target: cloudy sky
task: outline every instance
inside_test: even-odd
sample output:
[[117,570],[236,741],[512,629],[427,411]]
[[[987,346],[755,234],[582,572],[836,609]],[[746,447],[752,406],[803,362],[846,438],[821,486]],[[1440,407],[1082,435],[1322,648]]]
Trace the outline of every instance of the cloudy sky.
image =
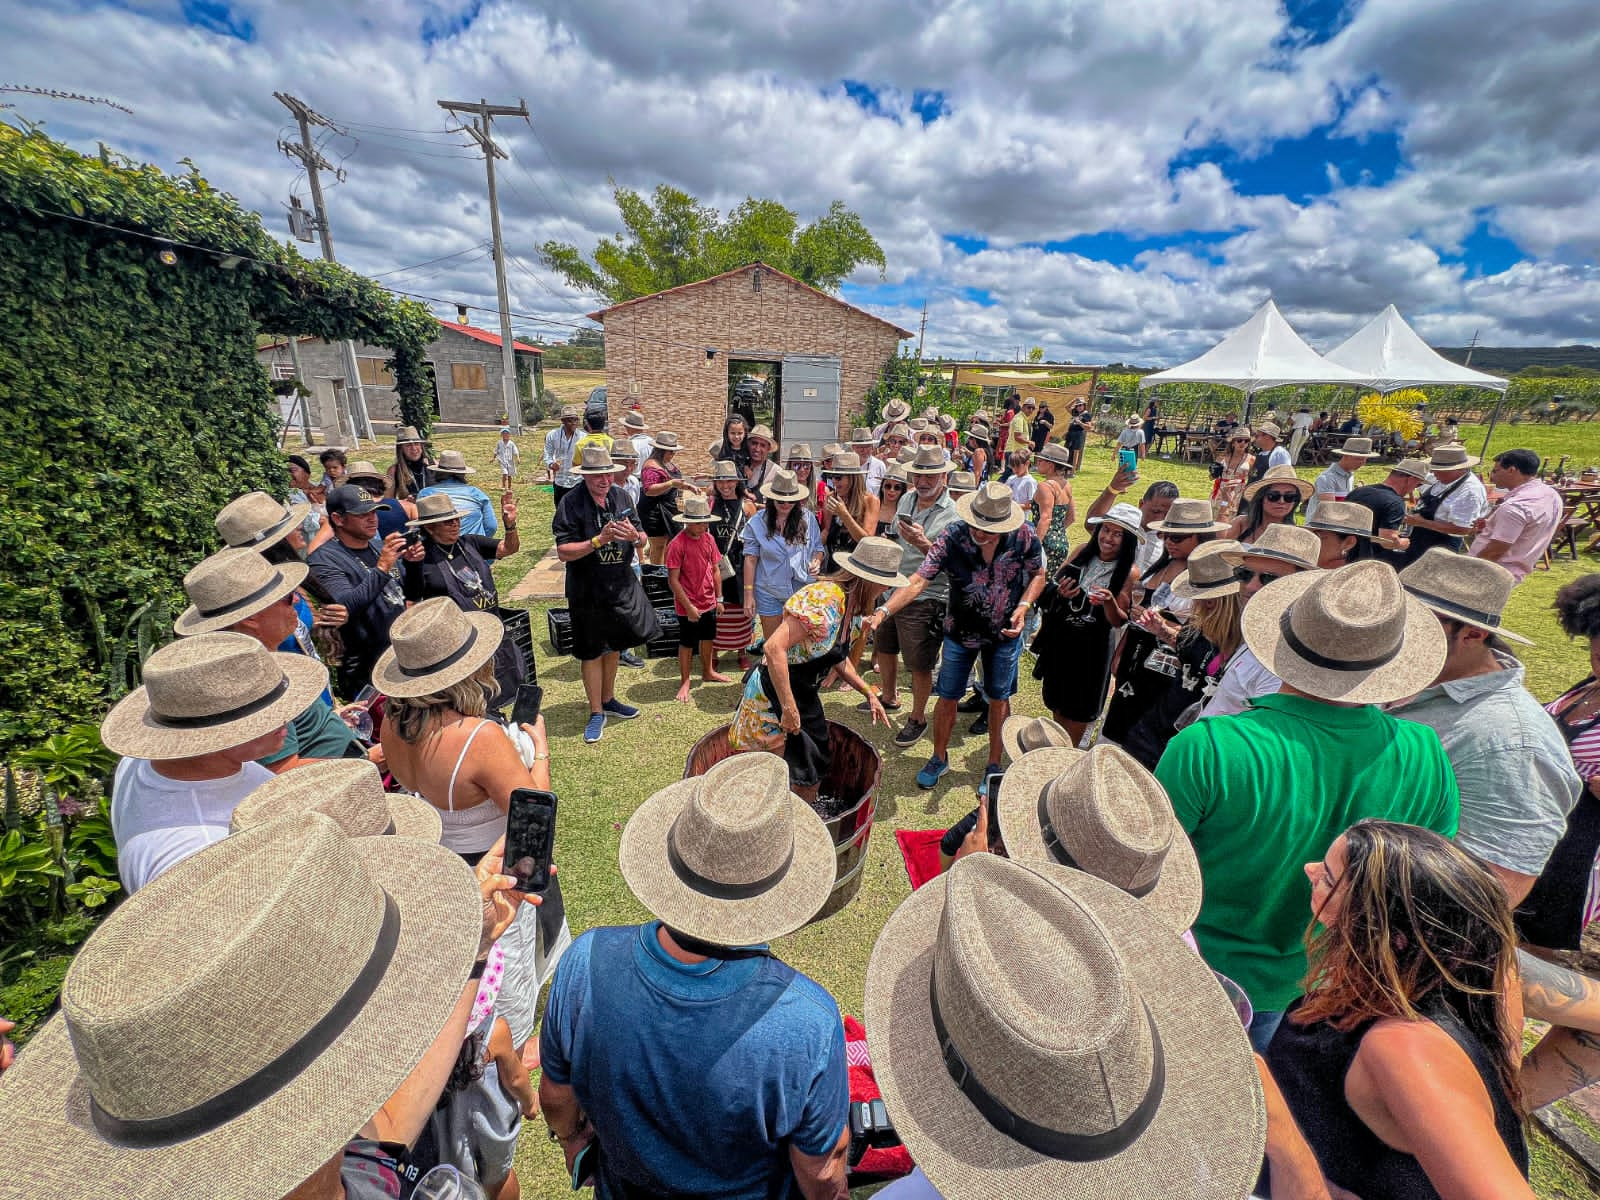
[[19,113],[87,151],[98,141],[170,169],[186,156],[283,235],[288,196],[309,194],[276,142],[294,132],[273,91],[293,93],[340,125],[316,131],[325,154],[348,174],[326,194],[340,260],[399,289],[493,305],[483,162],[435,103],[440,98],[527,102],[533,121],[497,124],[511,157],[499,170],[516,329],[562,339],[597,305],[541,266],[536,247],[551,237],[584,245],[619,228],[607,180],[646,190],[665,180],[725,209],[748,195],[777,198],[809,220],[840,198],[862,215],[887,252],[888,273],[859,272],[844,296],[913,330],[927,302],[929,353],[1003,358],[1038,344],[1055,360],[1173,363],[1207,346],[1271,295],[1312,344],[1327,350],[1391,301],[1436,345],[1600,342],[1600,34],[1594,0],[1249,0],[695,0],[439,0],[122,0],[0,0],[0,80],[110,97],[133,111],[8,95]]

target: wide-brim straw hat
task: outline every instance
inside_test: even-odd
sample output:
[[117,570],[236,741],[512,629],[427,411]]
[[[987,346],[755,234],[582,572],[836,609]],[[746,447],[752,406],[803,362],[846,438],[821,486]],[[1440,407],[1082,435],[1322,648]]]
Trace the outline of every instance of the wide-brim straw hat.
[[1427,464],[1432,471],[1468,469],[1479,464],[1482,458],[1467,453],[1465,447],[1458,443],[1444,443],[1433,447]]
[[[933,1186],[944,1196],[1003,1196],[1033,1200],[1092,1200],[1124,1195],[1149,1200],[1236,1200],[1251,1190],[1265,1145],[1266,1115],[1254,1058],[1235,1008],[1206,964],[1150,908],[1110,884],[1064,867],[1028,865],[977,853],[912,893],[889,919],[873,950],[866,981],[865,1023],[876,1079],[898,1134]],[[1027,1124],[1006,1123],[1007,1111]],[[982,1096],[989,1116],[972,1100]]]
[[1038,461],[1051,463],[1062,468],[1071,468],[1071,455],[1065,446],[1059,443],[1047,443],[1038,455]]
[[1197,600],[1221,597],[1238,593],[1242,586],[1234,571],[1242,560],[1243,548],[1239,542],[1232,540],[1222,540],[1201,545],[1186,559],[1186,569],[1171,582],[1171,589],[1176,596],[1188,600]]
[[1371,438],[1363,437],[1350,437],[1334,452],[1336,458],[1357,457],[1370,460],[1381,456],[1372,449],[1373,444]]
[[1125,423],[1126,427],[1130,428],[1142,425],[1142,419],[1136,414],[1130,414]]
[[444,450],[438,454],[434,469],[436,474],[455,475],[463,476],[477,473],[476,469],[467,464],[463,452],[456,450]]
[[943,432],[947,434],[955,431],[958,426],[954,418],[948,414],[940,414],[936,423]]
[[1433,547],[1399,573],[1400,583],[1410,595],[1442,618],[1450,619],[1485,630],[1517,643],[1532,645],[1532,640],[1502,627],[1502,615],[1516,581],[1514,576],[1498,563]]
[[230,833],[237,833],[285,816],[316,811],[332,819],[347,837],[398,835],[438,842],[443,828],[439,810],[418,796],[385,792],[379,770],[365,757],[312,761],[275,776],[247,795],[230,815]]
[[769,477],[760,490],[760,494],[767,499],[782,502],[800,502],[809,498],[811,494],[810,490],[800,483],[793,472],[780,468],[771,472]]
[[717,945],[738,946],[767,942],[801,927],[821,908],[832,888],[836,872],[836,852],[825,824],[813,809],[789,789],[787,765],[775,755],[754,751],[729,756],[701,775],[668,785],[641,804],[623,830],[619,852],[621,875],[636,898],[669,928]]
[[301,525],[311,508],[309,502],[287,505],[259,490],[236,498],[217,513],[214,524],[225,545],[231,547],[247,547],[262,552],[282,540]]
[[424,443],[423,439],[416,428],[411,426],[400,426],[395,432],[395,445],[400,445]]
[[1223,532],[1229,527],[1228,522],[1215,521],[1211,501],[1203,499],[1178,498],[1173,501],[1166,517],[1161,521],[1148,525],[1149,531],[1156,533],[1202,534]]
[[1276,523],[1266,527],[1254,542],[1243,544],[1240,549],[1240,562],[1245,557],[1257,557],[1279,561],[1306,571],[1318,570],[1322,544],[1313,531],[1305,527]]
[[885,468],[879,484],[880,488],[884,482],[894,481],[909,489],[910,484],[905,465],[897,461],[885,463]]
[[838,442],[831,442],[824,445],[822,451],[821,456],[824,461],[827,461],[846,451],[846,445]]
[[731,460],[717,460],[712,465],[711,479],[714,483],[719,480],[727,480],[742,481],[742,477],[735,462]]
[[794,443],[784,461],[802,461],[815,463],[821,460],[813,452],[810,443]]
[[[368,460],[359,460],[348,464],[344,481],[364,486],[363,481],[369,481],[376,486],[377,492],[381,492],[387,487],[387,476]],[[368,491],[375,490],[371,486]]]
[[1254,429],[1254,434],[1265,434],[1277,440],[1281,440],[1281,429],[1274,421],[1266,420],[1259,423]]
[[877,440],[874,436],[871,429],[863,427],[852,428],[848,445],[856,446],[872,446],[877,444]]
[[684,449],[683,445],[678,435],[671,431],[659,431],[648,440],[653,450],[678,452]]
[[254,548],[238,547],[224,549],[205,559],[184,576],[183,585],[192,604],[175,621],[174,630],[180,637],[221,630],[264,610],[295,591],[304,581],[310,568],[303,562],[269,563]]
[[885,406],[882,413],[884,421],[892,425],[896,422],[907,420],[911,413],[910,405],[902,400],[895,399],[888,402]]
[[143,685],[117,703],[101,722],[101,740],[113,754],[157,761],[193,757],[239,746],[281,728],[311,705],[328,685],[328,672],[321,662],[302,654],[271,652],[254,637],[232,632],[210,632],[180,639],[156,651],[143,666]]
[[642,433],[649,427],[640,413],[629,410],[622,419],[622,426],[631,433]]
[[[347,839],[328,817],[308,813],[275,821],[218,842],[174,867],[119,905],[78,953],[61,988],[61,1010],[27,1046],[0,1085],[0,1139],[10,1191],[70,1199],[198,1200],[224,1193],[234,1200],[279,1200],[329,1161],[405,1081],[448,1021],[477,952],[483,913],[471,868],[452,851],[410,837]],[[240,1147],[272,1147],[238,1171]]]
[[906,464],[907,474],[943,474],[951,472],[954,468],[943,450],[938,447],[922,447],[915,450],[911,459]]
[[1245,642],[1259,662],[1285,683],[1321,699],[1352,704],[1383,703],[1413,695],[1432,684],[1445,660],[1448,642],[1436,617],[1419,600],[1407,594],[1391,566],[1369,559],[1332,571],[1313,571],[1278,579],[1254,595],[1243,611],[1242,629]]
[[592,444],[582,448],[578,465],[573,470],[578,475],[598,475],[615,474],[621,469],[615,461],[609,449],[597,444]]
[[997,482],[988,482],[973,492],[958,499],[956,505],[958,515],[970,528],[991,533],[1004,534],[1019,528],[1024,520],[1023,510],[1016,502],[1009,487]]
[[496,614],[480,611],[465,612],[447,595],[423,601],[401,614],[390,628],[390,644],[372,668],[371,683],[386,697],[411,698],[432,695],[468,678],[495,654],[504,635],[504,626]]
[[1342,535],[1369,538],[1373,537],[1374,511],[1363,505],[1346,501],[1325,501],[1319,503],[1312,515],[1306,519],[1304,528],[1316,531],[1326,531]]
[[1073,748],[1074,744],[1069,731],[1053,720],[1041,717],[1009,716],[1003,721],[1001,737],[1003,748],[1012,760],[1019,759],[1025,754],[1035,750],[1051,748]]
[[901,439],[909,443],[912,439],[912,429],[903,421],[891,424],[885,431],[883,437],[885,441],[892,437]]
[[975,492],[978,486],[976,475],[969,471],[952,471],[948,478],[948,488],[951,495],[957,497],[968,495]]
[[570,405],[563,405],[559,411],[558,416],[559,421],[576,420],[580,419],[581,414],[576,406]]
[[1104,515],[1091,517],[1085,519],[1085,525],[1090,527],[1105,523],[1113,524],[1130,533],[1142,536],[1143,514],[1137,506],[1126,502],[1116,502]]
[[1426,479],[1429,472],[1429,465],[1425,460],[1415,459],[1403,459],[1390,466],[1389,470],[1390,474],[1401,474],[1420,481]]
[[745,439],[746,445],[752,440],[762,440],[771,445],[775,445],[775,439],[771,428],[763,424],[756,424],[747,434]]
[[462,517],[462,513],[456,508],[452,497],[445,493],[440,492],[421,497],[415,501],[417,517],[404,523],[407,527],[413,529],[426,525],[451,521]]
[[689,494],[682,497],[681,511],[673,514],[671,519],[678,524],[711,524],[719,522],[721,518],[711,511],[709,501],[702,495]]
[[854,575],[870,582],[893,588],[908,586],[911,580],[899,570],[905,547],[889,539],[870,535],[861,539],[853,551],[836,552],[834,557],[839,566]]
[[1250,484],[1244,489],[1243,494],[1246,500],[1252,500],[1259,491],[1279,485],[1288,484],[1294,486],[1299,493],[1302,501],[1309,499],[1314,492],[1314,486],[1311,482],[1299,477],[1291,466],[1280,465],[1269,468],[1260,479]]
[[834,456],[831,465],[827,467],[824,473],[828,475],[866,475],[866,470],[859,455],[853,451],[842,451]]
[[1066,866],[1092,874],[1125,890],[1163,917],[1176,935],[1188,931],[1199,913],[1202,895],[1201,873],[1193,847],[1173,812],[1169,798],[1153,774],[1117,746],[1098,745],[1088,751],[1060,747],[1039,749],[1016,758],[1002,778],[997,805],[1001,833],[1012,860]]

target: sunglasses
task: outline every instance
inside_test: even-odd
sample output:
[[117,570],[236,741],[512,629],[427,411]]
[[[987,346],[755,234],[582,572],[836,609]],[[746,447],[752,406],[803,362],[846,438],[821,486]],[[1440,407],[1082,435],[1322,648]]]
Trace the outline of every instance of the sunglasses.
[[1246,438],[1236,438],[1231,440],[1231,444],[1236,445],[1250,445],[1250,439]]
[[1234,578],[1241,584],[1247,584],[1254,580],[1259,581],[1262,586],[1266,586],[1282,578],[1286,577],[1286,573],[1257,572],[1242,567],[1234,569]]
[[1270,491],[1263,493],[1263,501],[1278,503],[1297,503],[1300,497],[1298,491],[1290,491],[1284,492]]
[[883,488],[894,488],[904,491],[907,485],[901,481],[893,480],[884,480],[880,485],[880,490]]
[[1179,542],[1199,537],[1198,533],[1168,532],[1162,532],[1159,537],[1164,541],[1171,542]]

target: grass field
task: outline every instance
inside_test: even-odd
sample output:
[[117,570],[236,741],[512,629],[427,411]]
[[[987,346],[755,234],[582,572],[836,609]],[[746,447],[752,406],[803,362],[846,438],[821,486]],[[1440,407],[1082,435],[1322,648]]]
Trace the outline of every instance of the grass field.
[[593,388],[605,384],[605,372],[580,370],[545,370],[544,375],[546,388],[556,393],[564,404],[574,404],[581,407]]
[[[539,678],[546,688],[545,711],[551,735],[553,781],[563,803],[556,851],[574,933],[596,925],[633,923],[648,918],[621,881],[615,862],[622,826],[644,797],[682,776],[687,749],[705,732],[728,721],[737,701],[736,685],[697,686],[689,705],[676,704],[677,660],[652,660],[644,671],[621,671],[618,692],[624,700],[644,708],[640,720],[610,726],[600,744],[586,747],[579,736],[588,712],[574,660],[555,656],[543,635],[543,610],[534,611]],[[866,963],[878,931],[910,889],[891,831],[896,828],[945,828],[972,808],[988,739],[959,736],[951,746],[952,773],[937,790],[922,793],[912,779],[930,751],[927,738],[907,752],[896,748],[882,726],[866,732],[883,756],[877,823],[857,900],[829,920],[781,940],[776,948],[781,957],[828,988],[845,1012],[860,1015]],[[1550,604],[1559,585],[1600,568],[1600,558],[1538,571],[1516,589],[1506,623],[1537,643],[1522,650],[1531,688],[1542,700],[1551,698],[1587,674],[1587,648],[1568,641],[1555,624]],[[519,489],[525,550],[496,564],[496,579],[504,594],[550,546],[550,488],[524,480]],[[1494,450],[1526,445],[1545,454],[1572,453],[1578,463],[1600,462],[1600,426],[1504,427],[1495,434]],[[552,1196],[567,1189],[559,1154],[535,1122],[524,1135],[518,1165],[526,1196]],[[1569,1200],[1592,1195],[1582,1174],[1553,1144],[1539,1142],[1534,1179],[1541,1196]],[[1154,459],[1143,468],[1143,480],[1172,479],[1191,497],[1210,494],[1204,467]],[[1080,513],[1109,480],[1113,465],[1112,451],[1091,447],[1074,488]],[[440,437],[436,445],[462,450],[481,473],[493,477],[493,435],[465,434]],[[827,696],[829,716],[866,731],[855,692]],[[582,397],[595,373],[551,371],[551,384]],[[1014,707],[1021,713],[1041,714],[1038,683],[1025,673]],[[1475,454],[1482,444],[1483,432],[1466,429],[1466,439]],[[1381,479],[1380,467],[1363,471],[1362,478]],[[1084,536],[1081,523],[1071,538],[1076,547]]]

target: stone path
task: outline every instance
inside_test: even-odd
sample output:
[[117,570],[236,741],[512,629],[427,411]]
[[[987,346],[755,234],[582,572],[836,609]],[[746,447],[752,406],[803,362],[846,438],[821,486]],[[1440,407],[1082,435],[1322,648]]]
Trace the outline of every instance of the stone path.
[[511,590],[505,598],[509,601],[524,601],[543,602],[564,600],[564,565],[560,562],[553,546],[526,575]]

